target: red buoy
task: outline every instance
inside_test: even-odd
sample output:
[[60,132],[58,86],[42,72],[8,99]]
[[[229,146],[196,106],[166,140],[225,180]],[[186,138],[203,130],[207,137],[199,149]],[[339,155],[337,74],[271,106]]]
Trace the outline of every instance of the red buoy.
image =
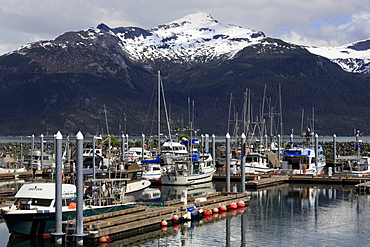
[[244,201],[240,201],[237,203],[237,207],[245,207],[245,202]]
[[105,235],[105,239],[106,238],[109,243],[111,239],[109,235]]
[[99,242],[102,243],[107,243],[108,241],[106,237],[105,236],[101,236],[99,239]]
[[206,209],[203,211],[203,215],[206,216],[212,215],[212,211],[208,209]]
[[231,208],[229,209],[237,209],[237,204],[234,202],[232,202],[229,207]]
[[220,211],[227,211],[227,207],[224,205],[223,204],[220,208]]
[[166,220],[162,220],[161,222],[161,226],[167,226],[168,224]]
[[173,221],[178,221],[179,220],[179,216],[175,214],[173,216]]

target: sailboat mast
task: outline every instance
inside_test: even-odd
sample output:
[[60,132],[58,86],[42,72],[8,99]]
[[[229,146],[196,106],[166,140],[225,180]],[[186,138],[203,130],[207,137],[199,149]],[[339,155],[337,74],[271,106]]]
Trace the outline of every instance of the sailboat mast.
[[157,108],[158,114],[158,155],[160,152],[160,125],[161,121],[160,116],[160,110],[161,100],[160,102],[161,93],[160,95],[161,86],[160,71],[158,71],[158,110]]

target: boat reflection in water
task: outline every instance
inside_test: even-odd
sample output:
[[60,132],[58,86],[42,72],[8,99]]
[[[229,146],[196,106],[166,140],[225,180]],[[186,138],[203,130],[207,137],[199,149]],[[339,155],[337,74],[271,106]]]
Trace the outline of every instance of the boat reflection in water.
[[216,191],[216,189],[211,181],[206,183],[204,183],[187,186],[160,186],[161,194],[161,202],[163,202],[173,200],[181,199],[182,192],[187,189],[187,196],[190,197],[208,194],[217,192]]
[[[160,225],[156,230],[137,235],[131,235],[110,243],[110,246],[145,246],[149,247],[168,246],[294,246],[368,246],[370,241],[368,230],[370,226],[370,194],[366,192],[358,193],[353,186],[331,185],[284,184],[253,191],[247,190],[251,198],[249,205],[242,210],[218,214],[192,221],[182,225],[177,225],[160,228]],[[172,195],[173,199],[179,199],[182,191],[173,191],[170,187],[162,186],[161,197],[166,198],[163,194]],[[40,244],[34,241],[26,246],[49,246]],[[225,190],[220,182],[217,186],[217,191]],[[16,245],[12,243],[7,246],[25,246],[27,245]]]

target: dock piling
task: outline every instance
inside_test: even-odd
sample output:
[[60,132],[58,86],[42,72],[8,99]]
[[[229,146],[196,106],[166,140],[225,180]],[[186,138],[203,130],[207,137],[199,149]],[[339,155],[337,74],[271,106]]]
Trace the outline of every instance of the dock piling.
[[61,245],[63,242],[63,238],[64,234],[62,230],[62,141],[63,137],[60,131],[59,130],[55,136],[55,147],[56,153],[55,157],[56,165],[55,189],[55,221],[56,229],[54,233],[53,234],[55,238],[55,243]]
[[230,183],[230,136],[228,132],[226,135],[226,190],[227,192],[231,192]]

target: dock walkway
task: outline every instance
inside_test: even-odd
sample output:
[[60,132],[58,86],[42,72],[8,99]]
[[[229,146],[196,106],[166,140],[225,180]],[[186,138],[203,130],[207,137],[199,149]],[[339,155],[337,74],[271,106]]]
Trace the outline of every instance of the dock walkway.
[[[183,206],[183,200],[177,200],[169,201],[162,203],[148,203],[142,202],[136,207],[119,211],[92,216],[86,217],[83,218],[83,230],[86,235],[84,239],[88,242],[95,242],[100,238],[107,235],[112,239],[116,239],[158,229],[162,226],[160,225],[163,220],[167,221],[169,226],[174,223],[173,217],[175,214],[179,216],[185,215],[186,208],[194,206],[198,209],[210,209],[223,206],[229,207],[233,203],[241,201],[248,205],[250,198],[244,193],[222,192],[215,193],[187,198],[187,204]],[[75,220],[63,221],[63,228],[67,237],[71,238],[75,234],[76,224]]]
[[281,184],[289,180],[291,178],[288,176],[274,176],[266,178],[265,178],[258,180],[247,181],[246,184],[246,188],[258,189],[259,188],[271,186],[278,184]]

